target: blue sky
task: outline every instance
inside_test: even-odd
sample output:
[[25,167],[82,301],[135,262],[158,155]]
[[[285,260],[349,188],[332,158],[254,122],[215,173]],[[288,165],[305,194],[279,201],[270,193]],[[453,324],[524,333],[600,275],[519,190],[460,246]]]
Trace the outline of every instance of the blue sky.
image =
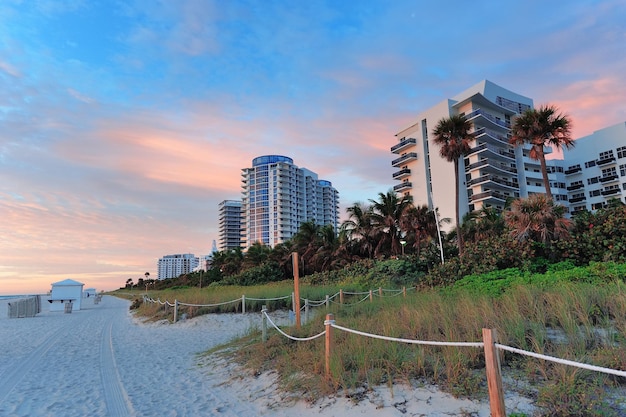
[[415,114],[485,79],[533,99],[536,104],[555,104],[573,118],[575,138],[626,120],[626,4],[622,1],[447,1],[296,1],[124,0],[3,0],[0,7],[0,293],[47,291],[51,283],[70,277],[100,289],[113,289],[148,272],[155,275],[157,258],[166,254],[190,252],[200,255],[208,253],[217,234],[217,207],[220,200],[240,198],[240,172],[257,155],[282,154],[293,158],[296,165],[313,170],[339,189],[342,207],[373,198],[393,186],[390,149],[395,133],[415,122]]

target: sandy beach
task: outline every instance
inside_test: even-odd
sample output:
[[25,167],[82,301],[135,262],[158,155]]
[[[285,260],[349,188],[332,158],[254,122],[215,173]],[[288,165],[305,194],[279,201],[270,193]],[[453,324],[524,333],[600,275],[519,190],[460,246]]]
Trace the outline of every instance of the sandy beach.
[[[83,303],[83,308],[70,314],[50,312],[44,297],[42,311],[34,318],[7,319],[7,300],[0,300],[0,416],[243,416],[342,416],[353,417],[372,414],[380,417],[397,416],[450,416],[457,415],[490,416],[488,403],[457,399],[428,386],[417,387],[400,386],[376,388],[368,392],[358,404],[342,395],[322,399],[313,405],[299,401],[277,390],[273,373],[255,376],[217,358],[198,355],[261,326],[260,313],[207,315],[172,324],[164,323],[142,323],[130,313],[128,301],[105,295],[99,305],[90,300]],[[522,412],[532,416],[533,407],[530,400],[511,395],[506,401],[508,412]],[[274,312],[271,317],[279,324],[289,323],[287,312]]]

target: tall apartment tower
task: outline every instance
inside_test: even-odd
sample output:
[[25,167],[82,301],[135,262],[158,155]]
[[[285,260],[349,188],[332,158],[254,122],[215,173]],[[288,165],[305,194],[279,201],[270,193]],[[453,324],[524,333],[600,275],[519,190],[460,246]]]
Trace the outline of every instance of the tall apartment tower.
[[194,256],[193,254],[176,254],[174,255],[167,255],[159,259],[158,264],[158,279],[161,280],[169,278],[175,278],[183,274],[186,274],[191,272],[199,266],[199,258]]
[[242,246],[242,237],[241,233],[242,219],[242,201],[238,200],[224,200],[218,205],[219,237],[219,250],[224,251],[243,247]]
[[255,158],[252,162],[252,167],[242,169],[242,201],[244,246],[249,247],[257,241],[271,247],[288,240],[296,234],[303,222],[312,221],[320,225],[331,224],[337,232],[339,215],[339,199],[337,190],[333,188],[331,182],[318,179],[317,174],[307,169],[295,166],[291,158],[280,155],[266,155]]
[[626,121],[597,131],[590,135],[577,139],[574,148],[562,151],[564,159],[562,163],[565,168],[564,173],[566,180],[569,205],[569,211],[572,215],[582,210],[593,211],[605,207],[610,199],[617,199],[624,203],[626,202]]
[[[392,161],[392,166],[398,169],[393,175],[393,179],[400,181],[394,188],[397,193],[412,197],[416,205],[427,204],[431,209],[438,208],[442,217],[451,219],[453,227],[455,216],[455,184],[453,164],[440,156],[440,147],[433,142],[433,131],[440,119],[463,114],[471,123],[475,137],[470,154],[459,161],[459,202],[461,219],[466,213],[486,207],[503,209],[508,198],[525,197],[533,193],[545,193],[539,162],[528,157],[530,147],[516,148],[508,144],[512,117],[534,106],[531,99],[503,88],[489,81],[484,80],[454,97],[443,101],[418,115],[414,124],[396,134],[397,144],[391,147],[391,152],[399,156]],[[567,201],[565,182],[558,180],[558,167],[552,167],[549,176],[556,201]]]

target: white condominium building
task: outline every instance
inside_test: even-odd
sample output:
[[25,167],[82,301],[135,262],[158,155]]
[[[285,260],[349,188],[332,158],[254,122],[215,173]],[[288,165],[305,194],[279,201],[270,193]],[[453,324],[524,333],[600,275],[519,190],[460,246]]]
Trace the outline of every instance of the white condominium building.
[[266,155],[255,158],[252,162],[252,167],[242,169],[242,203],[243,217],[242,224],[243,246],[247,248],[257,241],[271,247],[288,240],[296,234],[302,222],[313,221],[319,225],[331,224],[337,232],[339,216],[338,192],[329,181],[319,180],[317,174],[307,169],[295,166],[291,158],[279,155]]
[[[441,217],[451,219],[450,227],[454,227],[455,211],[455,184],[453,164],[440,156],[440,147],[433,142],[433,131],[440,119],[463,114],[472,124],[475,137],[470,154],[459,160],[459,202],[461,219],[466,213],[486,207],[503,209],[508,198],[525,197],[533,193],[545,193],[539,162],[528,157],[530,146],[516,148],[508,143],[512,117],[534,106],[532,99],[505,89],[489,81],[484,80],[454,97],[443,101],[418,115],[414,124],[396,134],[397,144],[391,147],[391,152],[397,156],[391,163],[397,169],[392,178],[400,182],[393,189],[403,195],[412,196],[415,205],[427,204],[431,209],[438,207]],[[567,202],[567,195],[562,177],[562,167],[552,167],[549,178],[555,200]]]
[[242,237],[241,233],[242,219],[242,200],[224,200],[218,205],[219,214],[218,218],[219,224],[219,250],[224,251],[243,247],[242,246]]
[[175,278],[183,274],[189,273],[195,270],[199,265],[199,259],[192,254],[177,254],[173,255],[167,255],[159,259],[158,264],[158,279],[161,280],[169,278]]
[[563,151],[564,160],[560,162],[565,169],[564,174],[566,179],[569,207],[569,212],[573,214],[582,210],[593,211],[605,207],[610,199],[617,199],[624,203],[626,202],[626,121],[615,125],[599,130],[590,135],[576,139],[574,148]]

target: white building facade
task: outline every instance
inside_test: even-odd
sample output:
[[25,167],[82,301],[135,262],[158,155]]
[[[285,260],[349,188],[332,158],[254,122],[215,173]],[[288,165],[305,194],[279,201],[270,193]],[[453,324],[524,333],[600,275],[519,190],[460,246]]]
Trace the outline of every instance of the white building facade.
[[242,237],[241,233],[242,227],[242,200],[224,200],[219,204],[218,209],[219,235],[219,250],[224,251],[242,247]]
[[606,207],[610,199],[617,199],[626,204],[626,121],[597,131],[590,135],[577,139],[574,147],[568,150],[563,149],[563,161],[559,161],[564,168],[564,173],[566,184],[570,215],[584,210],[593,211]]
[[167,255],[159,259],[158,264],[158,279],[161,280],[169,278],[175,278],[181,275],[190,273],[196,269],[199,265],[199,258],[194,256],[193,254],[176,254],[174,255]]
[[266,155],[255,158],[252,162],[252,167],[242,169],[242,225],[243,245],[246,249],[256,242],[272,247],[288,240],[297,233],[301,224],[308,221],[313,221],[319,225],[331,224],[337,232],[339,217],[339,194],[329,181],[319,180],[317,174],[307,169],[297,167],[291,158],[280,155]]
[[[545,193],[539,162],[528,157],[530,146],[516,147],[509,144],[511,121],[515,116],[534,106],[532,99],[513,92],[488,81],[484,80],[454,97],[443,101],[418,115],[414,124],[396,134],[397,142],[390,151],[397,156],[392,162],[392,166],[398,169],[393,175],[393,179],[400,182],[393,187],[397,193],[412,197],[415,205],[427,204],[430,209],[438,208],[442,218],[449,218],[452,222],[449,227],[453,227],[455,216],[455,184],[453,164],[440,156],[440,147],[434,143],[432,132],[440,120],[455,115],[464,115],[472,124],[475,137],[469,156],[459,159],[459,195],[460,219],[468,212],[491,206],[502,211],[508,198],[526,197],[533,193]],[[549,170],[549,179],[555,200],[566,203],[568,197],[563,176],[563,167],[551,166]]]

